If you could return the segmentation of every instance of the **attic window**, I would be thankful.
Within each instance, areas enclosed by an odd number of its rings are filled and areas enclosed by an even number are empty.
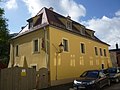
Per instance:
[[[92,37],[94,37],[94,33],[92,31],[91,36]]]
[[[40,25],[42,22],[42,17],[43,13],[40,14],[40,15],[36,17],[36,22],[35,20],[34,26]]]
[[[67,29],[72,30],[72,21],[68,20],[67,19],[66,27]]]
[[[80,32],[82,35],[85,35],[85,27],[82,26]]]
[[[29,29],[33,27],[33,22],[29,22]]]

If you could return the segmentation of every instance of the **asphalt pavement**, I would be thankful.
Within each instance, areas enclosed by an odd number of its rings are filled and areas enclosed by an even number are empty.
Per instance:
[[[112,85],[108,87],[105,87],[104,90],[120,90],[120,83],[112,83]]]
[[[40,90],[74,90],[72,87],[73,83],[67,83],[69,84],[65,84],[56,86],[43,89]],[[120,90],[120,83],[112,83],[111,86],[107,86],[101,89],[102,90]]]

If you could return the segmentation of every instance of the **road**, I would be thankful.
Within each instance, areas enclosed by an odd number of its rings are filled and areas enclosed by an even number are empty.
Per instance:
[[[109,87],[105,87],[104,90],[120,90],[120,83],[116,84],[113,84]]]
[[[105,87],[100,90],[120,90],[120,83],[112,83],[112,85],[110,86]],[[69,90],[75,90],[71,88],[70,88]]]
[[[72,83],[70,83],[68,84],[62,85],[51,87],[44,89],[40,89],[43,90],[74,90],[72,87]],[[112,85],[111,86],[107,86],[101,89],[102,90],[120,90],[120,83],[112,83]]]

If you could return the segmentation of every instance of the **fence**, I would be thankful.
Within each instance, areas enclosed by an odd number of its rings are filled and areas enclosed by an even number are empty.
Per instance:
[[[34,70],[36,69],[30,68],[25,68],[17,67],[14,67],[10,68],[2,69],[0,72],[0,90],[29,90],[38,89],[47,88],[48,86],[48,70],[46,68],[42,68],[38,71]]]

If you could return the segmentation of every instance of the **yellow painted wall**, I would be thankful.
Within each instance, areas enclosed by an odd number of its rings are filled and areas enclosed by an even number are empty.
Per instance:
[[[57,61],[57,80],[66,79],[77,77],[79,77],[82,72],[88,69],[101,69],[101,65],[104,61],[105,65],[105,68],[107,68],[107,63],[110,58],[109,55],[108,46],[106,45],[92,40],[81,36],[76,34],[70,33],[72,32],[65,31],[61,29],[53,27],[50,26],[47,30],[47,34],[48,41],[47,39],[48,53],[48,70],[50,67],[50,80],[52,81],[56,80],[56,59]],[[9,66],[10,68],[13,58],[13,49],[14,49],[14,59],[14,63],[20,66],[23,66],[23,62],[22,64],[21,62],[25,56],[26,58],[26,60],[29,67],[30,67],[33,65],[37,65],[37,70],[43,67],[47,67],[46,64],[46,56],[45,51],[41,49],[41,40],[44,36],[44,31],[42,28],[41,30],[37,30],[33,32],[29,33],[12,40],[11,47],[10,61]],[[62,41],[62,39],[67,39],[69,43],[69,52],[63,52],[56,57],[57,54],[56,53],[59,45]],[[39,53],[33,53],[33,40],[35,39],[39,39],[40,51]],[[105,49],[106,49],[107,55],[107,57],[103,56],[100,56],[99,48]],[[82,54],[80,51],[80,43],[84,43],[85,45],[85,54]],[[15,46],[18,45],[19,45],[19,56],[15,56]],[[94,51],[94,47],[97,47],[98,49],[98,56],[96,56]],[[14,48],[13,48],[12,49],[12,45],[14,45]],[[50,49],[49,47],[50,44]],[[110,61],[109,63],[111,64]]]
[[[28,66],[30,67],[36,65],[37,65],[37,70],[43,67],[46,67],[46,59],[45,52],[46,51],[42,50],[41,42],[42,44],[42,39],[44,36],[44,30],[42,29],[40,30],[38,30],[28,34],[22,36],[11,41],[13,42],[10,44],[14,45],[14,48],[13,47],[12,49],[12,45],[11,48],[10,63],[8,64],[11,65],[12,60],[14,60],[14,66],[15,65],[17,65],[22,67],[24,62],[23,61],[25,56]],[[36,40],[34,39],[39,39],[39,48],[40,46],[39,51],[41,52],[37,53],[33,53],[33,40]],[[16,56],[16,52],[15,48],[16,50],[15,46],[18,45],[18,56]],[[13,56],[13,48],[14,49],[14,58],[15,59],[13,59],[12,54]],[[10,67],[12,66],[10,66],[8,66]]]
[[[63,38],[68,39],[69,45],[69,52],[64,52],[58,55],[57,62],[57,79],[64,79],[68,78],[79,77],[82,72],[88,69],[101,69],[101,65],[104,61],[105,65],[105,68],[107,68],[107,62],[110,58],[109,55],[108,46],[104,44],[97,42],[87,38],[79,36],[69,32],[62,30],[57,29],[59,28],[49,27],[50,39],[50,66],[51,76],[51,80],[55,80],[56,74],[56,51],[57,53],[56,47],[58,50],[58,45],[61,43]],[[84,43],[86,48],[85,49],[86,54],[82,54],[80,51],[80,43]],[[100,56],[100,53],[99,48],[102,48],[102,53],[104,48],[105,50],[106,48],[107,57],[103,56]],[[96,56],[94,51],[94,47],[97,47],[98,49],[98,56]],[[92,64],[94,65],[90,65],[90,63]]]

